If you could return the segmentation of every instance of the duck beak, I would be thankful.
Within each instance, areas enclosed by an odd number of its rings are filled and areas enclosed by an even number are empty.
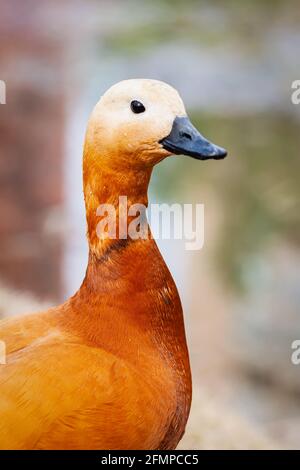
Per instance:
[[[174,154],[184,154],[200,160],[215,159],[217,160],[225,158],[227,154],[226,150],[213,144],[203,137],[194,126],[193,126],[188,117],[176,117],[174,120],[171,132],[168,136],[159,141],[163,148]]]

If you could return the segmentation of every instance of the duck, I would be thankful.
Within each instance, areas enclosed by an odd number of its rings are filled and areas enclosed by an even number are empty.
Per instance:
[[[154,166],[167,157],[184,154],[199,160],[224,159],[226,151],[206,140],[190,122],[180,95],[173,87],[161,81],[146,79],[132,79],[119,82],[107,90],[96,105],[88,122],[83,151],[83,182],[89,251],[86,273],[81,286],[73,296],[60,305],[41,312],[1,320],[0,337],[6,347],[6,362],[0,366],[0,449],[27,449],[168,450],[175,449],[183,435],[191,406],[192,388],[191,375],[181,302],[175,283],[153,237],[127,238],[99,236],[99,206],[109,204],[117,209],[116,223],[120,225],[119,196],[127,195],[128,205],[141,204],[147,207],[149,182]]]

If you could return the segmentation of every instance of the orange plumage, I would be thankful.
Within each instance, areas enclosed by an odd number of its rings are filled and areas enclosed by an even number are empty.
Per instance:
[[[154,164],[171,154],[158,142],[170,133],[174,117],[185,115],[184,107],[176,91],[161,82],[143,80],[133,80],[116,85],[100,100],[89,122],[84,152],[84,186],[90,254],[85,278],[78,292],[64,304],[40,313],[2,321],[0,329],[0,339],[7,344],[7,365],[0,365],[0,447],[4,449],[171,449],[175,448],[184,431],[190,407],[191,395],[191,378],[181,305],[176,287],[153,239],[102,239],[97,236],[96,230],[99,219],[96,212],[100,203],[118,204],[119,195],[127,195],[129,205],[136,202],[146,204],[148,184]],[[130,109],[130,100],[137,97],[144,100],[149,110],[144,116],[134,115]],[[151,116],[151,102],[156,108]]]

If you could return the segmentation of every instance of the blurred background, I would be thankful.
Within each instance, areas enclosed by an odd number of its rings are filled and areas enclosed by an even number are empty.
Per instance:
[[[291,83],[300,77],[300,10],[298,0],[227,1],[135,0],[44,0],[0,0],[0,79],[7,83],[7,104],[0,107],[0,317],[32,311],[65,299],[79,287],[85,272],[87,253],[81,174],[82,147],[86,123],[92,107],[110,85],[122,79],[142,77],[164,80],[178,89],[195,124],[206,137],[229,150],[229,157],[223,161],[200,162],[184,157],[167,159],[155,169],[150,188],[150,202],[205,203],[205,245],[201,251],[186,251],[183,241],[157,241],[175,279],[182,298],[194,380],[194,396],[191,416],[181,448],[254,448],[277,447],[300,448],[300,366],[291,364],[292,342],[300,337],[300,151],[300,107],[291,103]]]

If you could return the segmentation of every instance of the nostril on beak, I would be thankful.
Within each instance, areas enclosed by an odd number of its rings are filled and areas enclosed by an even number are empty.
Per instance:
[[[180,137],[181,137],[185,138],[189,140],[192,140],[192,137],[189,133],[182,131],[179,133]]]

